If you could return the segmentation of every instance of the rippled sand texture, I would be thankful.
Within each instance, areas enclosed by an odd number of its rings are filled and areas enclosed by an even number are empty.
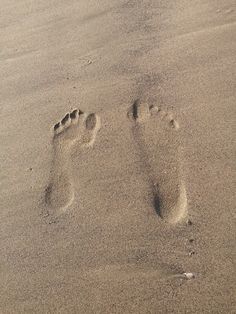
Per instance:
[[[235,243],[235,138],[233,131],[235,124],[235,1],[195,0],[98,0],[51,0],[2,0],[0,12],[0,71],[1,75],[0,128],[0,205],[0,312],[4,314],[27,313],[103,313],[143,313],[235,313],[235,285],[233,275],[233,254]]]

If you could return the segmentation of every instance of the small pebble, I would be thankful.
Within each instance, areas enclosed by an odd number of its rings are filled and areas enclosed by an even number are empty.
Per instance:
[[[194,277],[196,276],[192,273],[185,273],[187,272],[183,273],[184,277],[189,280],[192,279],[196,278]]]

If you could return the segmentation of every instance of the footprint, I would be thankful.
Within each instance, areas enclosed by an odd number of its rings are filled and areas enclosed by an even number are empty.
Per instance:
[[[99,116],[94,113],[89,114],[85,113],[80,110],[75,109],[71,113],[67,113],[61,121],[54,125],[53,132],[53,158],[51,176],[50,182],[46,190],[45,199],[46,203],[49,208],[48,213],[57,212],[55,213],[60,213],[66,210],[69,205],[73,202],[74,196],[74,186],[71,168],[71,154],[72,148],[76,145],[82,148],[92,146],[96,138],[97,133],[101,125]]]
[[[179,278],[183,278],[183,272],[175,267],[170,266],[165,264],[157,263],[154,268],[146,265],[130,264],[125,265],[121,264],[105,265],[101,267],[97,267],[92,269],[85,269],[82,273],[86,278],[90,277],[93,281],[106,282],[129,282],[136,279],[141,280],[149,280],[154,277],[157,281],[163,280]]]
[[[153,206],[157,214],[164,220],[173,224],[179,222],[187,217],[187,199],[185,187],[181,171],[181,152],[179,132],[178,133],[179,126],[178,122],[169,114],[161,110],[156,106],[149,106],[148,104],[135,102],[128,112],[128,116],[132,122],[132,130],[133,138],[136,144],[140,157],[142,166],[151,188],[153,200],[152,199]]]

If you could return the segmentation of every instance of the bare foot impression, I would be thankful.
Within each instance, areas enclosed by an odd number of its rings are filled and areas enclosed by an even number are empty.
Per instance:
[[[61,121],[54,125],[53,134],[53,157],[51,178],[50,183],[46,190],[45,200],[49,208],[59,213],[65,211],[68,206],[73,202],[74,196],[74,186],[71,168],[71,154],[72,148],[76,145],[82,148],[92,146],[95,140],[97,133],[100,128],[100,118],[94,113],[89,114],[85,113],[80,110],[75,109],[71,113],[67,113]]]
[[[153,205],[156,212],[162,219],[170,223],[174,224],[182,220],[187,217],[187,199],[185,187],[181,171],[181,151],[179,135],[179,124],[171,115],[161,110],[156,106],[150,106],[144,103],[134,103],[128,113],[128,117],[132,120],[132,134],[139,153],[143,169],[147,177],[153,196]]]

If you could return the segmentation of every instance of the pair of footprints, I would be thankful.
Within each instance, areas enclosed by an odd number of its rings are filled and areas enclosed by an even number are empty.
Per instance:
[[[187,198],[184,184],[180,176],[180,166],[178,150],[178,141],[175,140],[179,125],[170,115],[160,110],[155,106],[150,107],[146,104],[135,104],[128,110],[128,116],[131,121],[131,128],[134,140],[137,144],[138,150],[143,163],[143,169],[148,179],[152,193],[152,204],[157,214],[164,220],[170,223],[176,223],[187,217]],[[50,212],[51,209],[57,213],[65,211],[72,203],[74,199],[74,188],[70,157],[72,147],[76,144],[82,147],[88,147],[93,145],[101,125],[100,117],[94,113],[88,114],[76,109],[70,113],[67,113],[65,117],[54,126],[53,145],[54,153],[51,180],[49,185],[46,190],[46,195],[45,199]],[[152,160],[151,156],[157,157]]]

